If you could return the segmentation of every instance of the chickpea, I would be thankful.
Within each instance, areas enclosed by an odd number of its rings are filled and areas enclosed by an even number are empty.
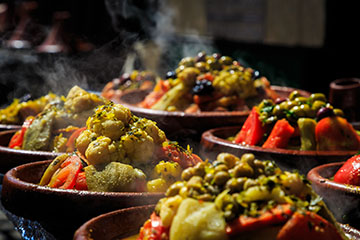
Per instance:
[[[224,171],[220,171],[216,173],[214,177],[214,183],[219,186],[223,185],[227,182],[230,177],[228,172]]]
[[[252,167],[246,162],[241,162],[235,167],[234,172],[234,176],[237,177],[252,177],[254,173],[254,171]]]

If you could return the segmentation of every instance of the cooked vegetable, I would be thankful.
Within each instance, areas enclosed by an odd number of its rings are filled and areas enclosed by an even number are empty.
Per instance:
[[[316,150],[316,146],[317,146],[315,135],[316,121],[312,119],[308,118],[299,118],[297,122],[298,128],[299,126],[301,145],[300,150]]]
[[[263,100],[258,106],[254,107],[241,129],[235,136],[233,140],[235,143],[251,145],[261,145],[265,148],[283,148],[305,150],[355,150],[360,149],[360,138],[352,126],[343,116],[342,110],[333,108],[330,103],[326,103],[326,99],[324,94],[318,93],[311,94],[310,97],[302,97],[298,91],[294,91],[290,93],[288,98],[279,98],[274,101],[270,99]]]
[[[342,166],[336,173],[334,176],[334,181],[340,183],[345,184],[349,184],[353,185],[360,186],[360,155],[355,155],[346,161]]]
[[[151,217],[141,229],[138,240],[153,239],[212,239],[216,240],[237,239],[248,239],[252,240],[271,239],[347,239],[319,196],[312,190],[310,185],[305,178],[297,173],[283,172],[271,161],[260,161],[252,154],[244,154],[240,158],[228,153],[221,153],[212,164],[208,162],[202,162],[185,170],[182,175],[183,181],[179,181],[171,185],[166,193],[166,197],[159,200]]]
[[[260,121],[258,112],[257,107],[253,107],[252,111],[251,111],[249,116],[243,125],[241,130],[240,131],[235,137],[234,141],[237,143],[245,144],[250,145],[256,145],[262,139],[265,132],[264,126],[263,126],[261,121]]]
[[[265,142],[262,146],[264,148],[286,148],[291,137],[294,134],[295,130],[288,122],[286,119],[281,119],[276,122],[269,136]]]
[[[260,77],[259,72],[252,69],[241,66],[238,62],[227,56],[220,57],[219,53],[211,56],[201,51],[196,58],[188,57],[184,58],[180,61],[177,69],[168,73],[165,80],[158,81],[157,85],[151,93],[145,97],[144,101],[139,104],[142,107],[168,111],[183,111],[189,113],[194,113],[202,111],[222,111],[247,110],[266,97],[275,98],[276,94],[270,87],[269,83],[265,77]],[[245,99],[250,101],[246,103]]]
[[[350,123],[348,123],[346,119],[341,117],[335,116],[327,117],[320,120],[316,126],[315,132],[319,150],[355,150],[360,149],[360,138]]]
[[[59,100],[59,97],[52,93],[48,94],[35,100],[29,100],[25,102],[20,102],[20,99],[14,99],[12,103],[7,107],[3,109],[0,109],[0,123],[3,124],[22,124],[23,121],[29,116],[34,116],[41,112],[48,103]]]
[[[32,116],[28,116],[30,117],[27,117],[22,126],[20,130],[16,132],[10,140],[9,145],[10,148],[20,148],[22,147],[25,133],[28,129],[34,120],[34,117]]]
[[[143,191],[158,192],[165,191],[170,184],[180,179],[182,169],[192,166],[202,160],[189,150],[185,150],[175,143],[168,141],[163,131],[159,129],[153,121],[132,115],[130,110],[119,104],[110,103],[98,107],[93,115],[86,121],[87,128],[73,129],[70,145],[74,141],[78,151],[76,157],[69,157],[65,154],[55,159],[46,170],[40,183],[42,185],[72,189],[96,191]],[[83,161],[89,166],[81,166],[77,163]]]
[[[22,130],[23,138],[20,137],[15,147],[27,150],[37,150],[61,152],[72,152],[74,149],[73,136],[69,143],[68,140],[73,131],[85,125],[87,119],[93,112],[94,107],[105,102],[105,100],[92,93],[87,92],[75,85],[69,92],[66,98],[63,97],[55,102],[52,102],[47,105],[42,112],[37,115],[31,124],[26,129]],[[19,137],[18,134],[14,139]]]

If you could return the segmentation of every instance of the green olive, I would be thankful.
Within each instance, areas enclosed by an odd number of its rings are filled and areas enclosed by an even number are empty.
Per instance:
[[[259,104],[259,108],[260,110],[264,108],[265,107],[269,106],[273,106],[274,104],[274,102],[270,99],[265,99]]]
[[[193,174],[194,176],[198,176],[203,177],[205,174],[205,169],[203,165],[201,165],[197,164],[193,169]]]
[[[272,114],[278,117],[282,117],[286,114],[284,112],[284,108],[281,107],[281,104],[278,104],[277,106],[276,104],[272,111]]]
[[[253,167],[257,169],[264,169],[265,167],[264,163],[260,160],[256,159],[255,159],[253,163],[254,166]]]
[[[214,174],[212,173],[207,173],[204,178],[205,181],[209,183],[211,183],[214,177]]]
[[[343,117],[344,116],[344,112],[340,109],[338,108],[334,108],[336,109],[333,109],[334,114],[337,116]]]
[[[186,67],[194,67],[195,63],[194,58],[190,57],[186,57],[184,58],[179,62],[179,66],[183,66],[182,65]]]
[[[215,170],[215,173],[221,171],[228,171],[228,169],[227,165],[223,164],[216,166],[214,170]]]
[[[223,56],[219,59],[219,63],[223,65],[231,65],[233,61],[233,59],[231,57],[227,56]]]
[[[246,162],[240,162],[239,164],[235,166],[234,171],[234,176],[237,177],[252,177],[254,173],[254,171],[252,167]]]
[[[295,106],[289,110],[295,114],[297,118],[304,117],[306,116],[306,113],[303,109],[302,110],[300,106]]]
[[[177,74],[181,72],[185,69],[185,66],[184,65],[180,65],[176,70],[176,74]]]
[[[239,178],[233,178],[229,179],[226,183],[226,188],[230,189],[231,192],[238,192],[242,191],[244,184],[247,178],[241,177]]]
[[[250,153],[246,153],[241,156],[241,161],[247,163],[252,167],[253,167],[253,163],[255,159],[255,158],[254,154]]]
[[[207,193],[203,194],[197,197],[198,200],[206,201],[210,201],[214,199],[213,198],[211,194]]]
[[[225,162],[225,163],[228,167],[229,168],[233,168],[237,160],[238,162],[239,158],[232,154],[226,153],[221,153],[217,156],[217,160],[224,162]]]
[[[168,188],[168,190],[166,192],[166,196],[169,197],[177,195],[182,187],[184,187],[184,183],[182,182],[177,182],[173,184]]]
[[[274,123],[278,120],[277,116],[271,116],[267,118],[266,118],[264,122],[266,124],[270,124]]]
[[[316,112],[322,107],[325,107],[326,103],[326,102],[318,100],[315,100],[312,104],[311,108]]]
[[[255,179],[248,178],[245,182],[243,188],[245,190],[253,186],[257,186],[258,185],[258,181]]]
[[[300,105],[300,109],[301,109],[305,112],[305,116],[309,116],[310,117],[313,113],[313,112],[308,104],[302,104]]]
[[[314,93],[312,94],[311,94],[309,98],[311,102],[320,101],[326,102],[327,101],[326,96],[322,93]]]
[[[229,173],[225,171],[220,171],[216,173],[214,177],[214,183],[219,186],[223,185],[227,182],[230,177]]]
[[[215,70],[220,70],[222,67],[220,63],[216,60],[208,59],[210,60],[206,60],[208,61],[206,62],[210,68],[210,69]]]
[[[193,167],[192,169],[191,167],[186,169],[182,172],[181,177],[184,181],[186,181],[190,180],[190,179],[193,175]]]
[[[204,72],[203,73],[208,71],[209,70],[209,66],[204,62],[197,62],[195,65],[196,68],[199,69],[200,72]]]
[[[295,91],[291,92],[289,96],[290,101],[291,100],[295,100],[296,98],[301,96],[301,95],[296,89]]]
[[[298,105],[305,103],[307,103],[308,99],[305,97],[299,96],[301,97],[297,97],[293,100],[297,103],[298,103]]]

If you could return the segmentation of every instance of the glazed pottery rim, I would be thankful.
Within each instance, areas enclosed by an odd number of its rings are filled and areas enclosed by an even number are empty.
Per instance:
[[[355,87],[359,87],[360,85],[360,78],[340,78],[342,79],[337,79],[331,82],[330,84],[330,88],[338,90],[342,90],[353,89]],[[346,82],[345,83],[349,82],[347,83],[349,84],[340,84],[342,83]]]
[[[109,217],[124,213],[124,212],[140,210],[146,210],[152,208],[154,209],[156,205],[157,204],[148,204],[150,205],[135,206],[127,208],[116,210],[106,213],[100,215],[90,219],[81,225],[76,231],[74,235],[74,239],[82,239],[81,237],[86,235],[90,233],[92,229],[90,227],[95,224],[99,221],[105,217]]]
[[[23,191],[34,191],[47,194],[50,193],[58,195],[67,195],[71,196],[78,195],[84,196],[85,195],[89,196],[116,197],[124,197],[128,196],[132,197],[151,196],[161,196],[165,193],[156,192],[152,193],[148,192],[100,192],[84,190],[66,189],[52,188],[45,186],[41,186],[37,184],[24,181],[17,174],[22,170],[27,170],[32,167],[38,165],[42,165],[46,164],[48,165],[54,160],[45,160],[43,161],[38,161],[20,165],[11,169],[5,174],[4,179],[3,185],[5,184],[13,188],[21,189]]]
[[[242,116],[246,116],[250,114],[251,109],[242,111],[205,111],[194,113],[186,113],[182,111],[171,111],[157,110],[140,107],[134,104],[131,104],[121,100],[121,97],[126,95],[134,91],[142,91],[139,89],[135,89],[124,93],[120,96],[120,100],[116,100],[114,101],[124,106],[129,108],[131,111],[135,111],[139,113],[155,115],[162,116],[185,117],[207,118],[216,117]],[[311,94],[307,91],[295,88],[283,86],[271,85],[271,88],[276,91],[284,90],[291,91],[298,90],[302,95],[306,96]]]
[[[308,172],[307,177],[312,183],[321,186],[328,188],[332,188],[332,189],[347,193],[356,194],[356,195],[360,195],[360,186],[358,186],[347,184],[338,183],[330,179],[323,177],[321,173],[327,169],[330,168],[337,167],[338,165],[339,169],[345,162],[345,161],[341,162],[329,163],[315,167]]]
[[[216,132],[221,131],[229,130],[241,129],[241,126],[230,126],[224,127],[216,128],[205,131],[202,135],[202,141],[205,140],[210,143],[218,144],[233,148],[242,150],[246,150],[258,152],[276,154],[281,154],[301,156],[320,156],[324,157],[329,156],[341,156],[352,155],[356,154],[359,150],[354,150],[344,151],[340,150],[334,151],[320,151],[314,150],[310,151],[306,150],[296,150],[276,148],[270,149],[263,148],[259,146],[252,146],[237,144],[225,139],[219,137],[215,135]]]
[[[21,127],[21,125],[9,124],[0,124],[0,129],[3,129],[4,131],[9,130],[20,129]]]

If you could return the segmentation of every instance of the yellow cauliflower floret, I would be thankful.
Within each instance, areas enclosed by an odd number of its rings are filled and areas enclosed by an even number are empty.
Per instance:
[[[156,178],[158,179],[154,179],[147,182],[147,191],[150,192],[165,192],[169,185],[165,180],[161,178]]]
[[[85,152],[91,142],[97,138],[97,135],[89,130],[87,129],[82,132],[76,140],[76,146],[78,150],[81,154],[85,155]]]
[[[155,147],[153,138],[150,136],[144,131],[140,129],[135,129],[132,131],[130,131],[121,137],[120,144],[120,148],[122,147],[124,149],[126,153],[126,157],[131,160],[132,163],[136,165],[141,164],[147,163],[147,162],[151,161]]]
[[[96,140],[91,142],[85,152],[85,155],[90,164],[96,165],[99,164],[112,162],[116,161],[121,162],[121,161],[124,157],[124,152],[120,150],[117,146],[116,142],[112,141],[110,138],[101,136],[96,139]]]
[[[169,162],[161,161],[155,166],[154,171],[155,176],[159,176],[165,179],[179,179],[181,175],[182,171],[182,169],[178,163],[174,162]]]
[[[132,125],[131,128],[134,129],[138,128],[144,130],[147,134],[153,138],[155,144],[156,143],[162,143],[167,140],[166,139],[165,133],[156,126],[156,122],[143,118],[141,118]]]
[[[128,125],[132,115],[129,109],[121,105],[117,104],[108,104],[97,108],[96,112],[92,117],[88,119],[87,123],[87,127],[98,135],[101,136],[105,136],[110,138],[113,140],[118,140],[125,132],[125,126]]]

